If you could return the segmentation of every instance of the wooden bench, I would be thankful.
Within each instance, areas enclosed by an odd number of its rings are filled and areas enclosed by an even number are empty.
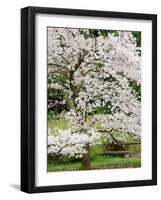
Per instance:
[[[128,151],[106,151],[102,154],[104,155],[115,156],[119,156],[124,158],[128,158],[129,156]]]

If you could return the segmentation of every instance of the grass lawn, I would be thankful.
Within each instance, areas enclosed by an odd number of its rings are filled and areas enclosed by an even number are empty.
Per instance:
[[[102,155],[97,155],[96,157],[91,160],[91,169],[105,169],[123,168],[140,167],[141,165],[141,160],[139,156],[137,157],[124,158],[118,157],[114,157]],[[64,170],[68,171],[73,170],[80,170],[81,168],[81,163],[79,162],[73,162],[63,163],[55,162],[51,160],[49,160],[48,163],[48,172],[56,171],[60,171]]]
[[[61,119],[48,120],[48,128],[55,129],[67,129],[71,126],[70,125],[67,121],[67,120],[63,118]]]

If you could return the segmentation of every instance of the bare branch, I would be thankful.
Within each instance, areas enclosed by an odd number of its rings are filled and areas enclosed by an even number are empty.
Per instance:
[[[61,54],[57,54],[68,64],[70,64],[70,62]]]
[[[65,70],[68,72],[70,72],[70,70],[65,66],[58,64],[54,64],[50,63],[47,65],[51,66],[55,66]]]

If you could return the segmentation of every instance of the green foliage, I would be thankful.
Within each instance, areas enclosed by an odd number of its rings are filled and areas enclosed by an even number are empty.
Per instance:
[[[93,113],[94,114],[110,114],[111,112],[110,102],[105,105],[106,106],[98,107],[94,108]]]
[[[139,31],[135,32],[136,31],[133,32],[132,33],[135,38],[136,38],[136,42],[138,47],[141,47],[141,32],[137,32]]]
[[[51,88],[50,85],[52,83],[58,83],[59,85],[63,85],[65,84],[67,79],[68,79],[68,76],[64,74],[59,74],[61,75],[54,76],[56,75],[48,77],[48,86],[49,84],[48,91],[48,101],[51,102],[61,102],[64,98],[65,100],[65,94],[63,90]],[[64,110],[68,111],[68,106],[67,104],[63,104],[57,103],[56,105],[48,109],[49,116],[50,115],[54,114],[58,114],[60,113]]]
[[[114,33],[112,34],[117,35],[117,32],[113,30],[101,30],[97,29],[99,30],[93,29],[88,29],[88,33],[86,30],[80,30],[81,34],[83,35],[85,39],[88,39],[89,37],[94,38],[96,38],[101,35],[104,37],[107,37],[109,33]]]
[[[97,70],[101,69],[104,65],[101,63],[96,63],[96,68]]]
[[[81,34],[83,35],[85,39],[88,39],[89,37],[96,38],[101,35],[104,37],[107,37],[110,32],[110,34],[113,33],[116,37],[117,35],[117,31],[111,30],[103,30],[89,29],[89,30],[88,32],[84,30],[80,30]],[[133,36],[136,38],[136,42],[138,47],[141,47],[141,32],[137,31],[132,31]]]
[[[131,80],[130,85],[132,88],[132,93],[136,96],[139,101],[141,101],[141,85],[140,84],[138,85],[136,81],[132,81]]]
[[[103,145],[94,145],[90,147],[90,159],[93,160],[97,155],[102,154],[103,154]]]

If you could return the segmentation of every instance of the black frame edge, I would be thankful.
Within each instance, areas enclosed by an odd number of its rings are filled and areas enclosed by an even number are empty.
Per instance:
[[[35,69],[34,65],[35,65],[34,61],[35,57],[35,52],[34,48],[35,44],[33,43],[35,39],[34,34],[34,20],[31,8],[27,7],[21,9],[21,190],[28,193],[32,193],[34,191],[35,183],[35,127],[35,72],[34,74]]]
[[[94,17],[92,16],[99,17],[104,17],[115,18],[132,19],[137,19],[142,20],[140,19],[147,20],[151,20],[157,16],[156,14],[142,13],[124,12],[113,11],[97,10],[89,10],[81,9],[63,8],[49,7],[45,7],[27,6],[29,7],[24,7],[31,10],[33,11],[31,12],[42,14],[57,14],[66,15],[79,16],[83,16]]]
[[[157,185],[157,15],[153,15],[152,22],[152,178],[154,185]]]
[[[28,141],[29,143],[28,138],[28,9],[26,8],[22,9],[21,10],[21,190],[25,192],[28,192],[29,184],[28,175],[29,177],[28,168]]]

